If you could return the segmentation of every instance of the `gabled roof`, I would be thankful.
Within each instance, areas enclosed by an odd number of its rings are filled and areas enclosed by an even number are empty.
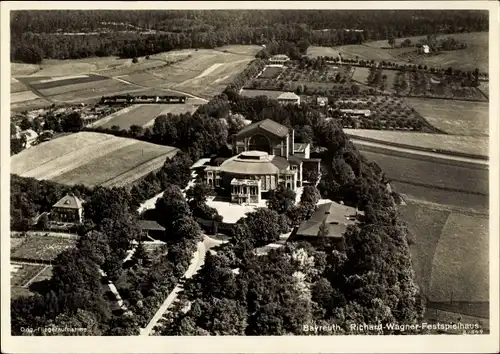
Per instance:
[[[280,100],[280,99],[295,100],[300,99],[300,97],[296,94],[292,92],[285,92],[280,95],[279,95],[277,99]]]
[[[151,231],[165,231],[165,228],[153,220],[139,220],[139,224],[142,230]]]
[[[356,224],[356,215],[363,215],[364,213],[359,211],[355,208],[333,202],[319,205],[309,220],[302,223],[297,231],[297,235],[304,236],[309,236],[313,237],[318,235],[318,231],[324,221],[327,229],[327,237],[333,237],[340,238],[349,225]]]
[[[82,201],[77,197],[70,193],[66,195],[55,204],[54,203],[53,208],[61,208],[74,209],[78,209],[82,208]]]
[[[261,129],[269,133],[278,137],[285,137],[289,133],[289,129],[285,126],[278,123],[270,119],[266,119],[261,121],[250,124],[238,132],[235,137],[237,138],[243,135],[247,135],[252,132],[256,132]]]

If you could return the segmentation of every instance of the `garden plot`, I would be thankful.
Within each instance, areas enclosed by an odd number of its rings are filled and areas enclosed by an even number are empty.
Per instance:
[[[367,79],[369,75],[370,70],[366,67],[355,67],[354,74],[353,72],[352,80],[360,83],[365,84],[367,83]]]
[[[277,79],[284,70],[284,68],[280,67],[267,67],[262,73],[259,77],[259,79]]]
[[[11,250],[11,259],[19,259],[37,261],[52,261],[56,259],[59,254],[68,249],[75,247],[77,239],[73,238],[54,237],[42,235],[44,236],[31,236],[19,247],[14,250]]]
[[[489,136],[489,107],[488,103],[450,100],[411,98],[406,98],[407,103],[418,111],[431,125],[450,134],[460,135]]]
[[[31,283],[33,279],[42,272],[49,266],[45,265],[41,265],[11,262],[10,265],[11,286],[16,287],[25,287],[29,283]]]

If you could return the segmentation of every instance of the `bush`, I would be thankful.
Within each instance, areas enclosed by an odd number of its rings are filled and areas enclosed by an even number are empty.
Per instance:
[[[132,59],[132,63],[138,63],[138,59],[139,58],[135,57]]]

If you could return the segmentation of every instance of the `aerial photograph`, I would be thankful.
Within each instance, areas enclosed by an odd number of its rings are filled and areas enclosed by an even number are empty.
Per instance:
[[[490,335],[489,200],[489,13],[485,10],[151,10],[16,10],[10,12],[10,330],[12,336],[262,336],[421,335]]]

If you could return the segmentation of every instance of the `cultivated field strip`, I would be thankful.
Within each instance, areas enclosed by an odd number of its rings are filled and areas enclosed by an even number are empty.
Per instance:
[[[361,129],[344,129],[345,133],[352,137],[356,137],[373,139],[382,142],[386,142],[418,147],[432,149],[438,149],[447,151],[488,156],[488,148],[489,142],[486,137],[436,134],[416,132],[392,131]]]
[[[62,77],[57,81],[57,77],[50,80],[42,80],[38,82],[34,83],[30,83],[31,86],[37,90],[45,90],[52,89],[58,87],[65,87],[72,90],[74,86],[78,85],[106,80],[107,78],[103,76],[95,75],[79,75],[72,77]]]
[[[178,149],[173,149],[167,153],[148,161],[125,172],[116,177],[102,183],[99,185],[106,187],[122,187],[130,184],[135,181],[140,179],[145,176],[151,172],[158,170],[165,162],[168,157],[173,157],[177,153]]]
[[[143,72],[145,73],[137,73],[120,77],[120,79],[122,79],[126,81],[140,86],[153,87],[159,86],[163,85],[167,83],[165,79],[162,79],[155,76],[147,72]]]
[[[36,94],[31,91],[24,91],[20,92],[12,93],[10,96],[11,103],[17,103],[35,100],[39,98]]]
[[[169,109],[170,106],[174,106],[174,104],[145,104],[141,105],[138,105],[131,110],[120,115],[116,115],[113,119],[109,120],[102,124],[99,124],[100,127],[105,128],[110,128],[115,125],[120,127],[122,129],[129,129],[133,125],[137,125],[141,126],[147,123],[158,116],[164,111]],[[180,106],[184,108],[184,104],[175,104],[176,106]]]
[[[89,82],[81,83],[68,86],[60,86],[47,89],[40,90],[41,93],[46,96],[54,96],[69,93],[75,92],[75,96],[78,98],[79,93],[86,90],[93,89],[97,92],[102,91],[108,88],[118,88],[125,87],[129,86],[121,81],[119,81],[112,79],[107,79],[103,80]]]
[[[487,217],[483,217],[453,213],[448,218],[443,228],[440,239],[435,252],[428,296],[431,301],[441,302],[460,301],[468,301],[473,302],[489,300],[489,262],[488,257],[489,241],[489,223]]]
[[[11,157],[11,173],[22,175],[27,172],[58,158],[66,154],[79,151],[84,147],[91,147],[95,144],[114,138],[112,135],[91,133],[87,132],[80,132],[80,133],[64,136],[36,146],[36,148],[23,150],[22,152]]]
[[[91,146],[83,146],[78,151],[74,151],[70,153],[53,160],[49,163],[34,169],[24,174],[27,177],[33,177],[39,179],[47,179],[54,180],[59,176],[65,174],[102,157],[111,154],[116,151],[131,145],[134,145],[135,141],[131,139],[118,140],[110,139]],[[96,164],[95,168],[99,168],[100,166]]]
[[[136,92],[142,90],[142,88],[134,85],[125,83],[114,79],[114,83],[108,87],[96,87],[92,89],[91,88],[81,91],[73,92],[52,96],[51,95],[51,99],[62,102],[80,102],[91,99],[98,98],[103,96],[123,94],[131,93]]]
[[[10,89],[11,94],[13,93],[27,91],[29,90],[27,86],[25,84],[14,78],[11,78]]]
[[[100,156],[67,172],[51,179],[56,182],[70,185],[79,184],[84,184],[90,186],[99,185],[133,169],[141,170],[141,165],[146,162],[156,158],[165,156],[174,148],[136,141],[131,139],[124,139],[136,142],[124,146],[105,155]],[[164,164],[160,161],[157,166],[157,169]]]
[[[148,61],[142,61],[144,62],[129,65],[125,65],[120,67],[108,69],[99,70],[95,72],[97,74],[114,77],[119,76],[123,76],[132,74],[135,72],[141,71],[148,70],[164,66],[167,64],[163,61],[157,60],[150,60]]]

